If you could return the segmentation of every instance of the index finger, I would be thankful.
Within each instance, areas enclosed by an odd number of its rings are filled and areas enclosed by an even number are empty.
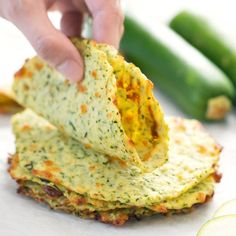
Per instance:
[[[117,48],[119,47],[119,43],[123,33],[123,26],[124,16],[121,9],[120,2],[119,0],[95,0],[97,1],[91,0],[85,0],[85,2],[90,11],[93,18],[93,38],[97,41],[103,43],[111,44]]]

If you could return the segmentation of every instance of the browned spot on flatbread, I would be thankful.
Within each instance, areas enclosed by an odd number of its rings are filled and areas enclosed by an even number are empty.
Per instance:
[[[105,212],[101,212],[100,215],[99,219],[97,220],[101,220],[99,221],[106,223],[110,223],[114,225],[119,226],[123,225],[129,218],[128,214],[124,213],[117,214],[115,218],[116,219],[112,219],[110,215],[111,214],[109,214]]]
[[[23,85],[23,90],[26,91],[30,90],[29,89],[29,86],[26,84]]]
[[[79,92],[83,93],[87,92],[87,87],[82,84],[81,83],[80,81],[78,84],[77,82],[77,88]]]
[[[101,96],[101,95],[99,92],[95,92],[95,97],[100,98]]]
[[[87,202],[86,198],[82,197],[79,197],[77,200],[77,205],[83,205],[87,203]]]
[[[31,130],[32,128],[30,125],[26,124],[23,126],[22,125],[21,131],[26,132]]]
[[[27,70],[24,66],[14,74],[14,78],[17,79],[21,79],[26,77],[31,78],[32,78],[33,74],[30,70]]]
[[[205,202],[206,198],[206,194],[202,192],[199,192],[197,195],[197,200],[199,200],[201,202]]]
[[[36,143],[32,143],[29,147],[30,152],[31,151],[33,151],[37,150],[38,146]]]
[[[41,177],[48,179],[51,179],[49,180],[53,179],[53,177],[52,173],[48,172],[50,171],[44,170],[39,170],[33,169],[32,171],[32,175],[38,176]]]
[[[87,149],[91,149],[92,148],[92,144],[87,143],[83,145],[85,146],[84,147]]]
[[[43,189],[45,193],[49,196],[53,198],[57,198],[63,196],[62,190],[61,192],[58,188],[57,188],[50,186],[45,185],[44,187],[43,185]]]
[[[15,154],[11,156],[8,160],[8,161],[10,165],[9,169],[8,170],[9,174],[11,171],[12,170],[16,169],[17,165],[18,167],[19,161],[19,155],[17,154]]]
[[[27,70],[24,66],[18,70],[14,75],[15,79],[18,79],[26,75]]]
[[[127,166],[126,162],[117,157],[113,156],[114,157],[109,156],[108,159],[110,163],[114,163],[115,162],[120,163],[118,164],[122,167],[127,167]]]
[[[108,112],[107,114],[107,118],[110,119],[112,118],[113,113],[112,112]]]
[[[43,63],[36,62],[34,65],[37,70],[40,71],[43,67],[44,66]]]
[[[82,114],[87,113],[88,109],[87,105],[86,104],[82,104],[80,108]]]
[[[154,206],[151,208],[155,211],[161,213],[167,213],[168,211],[168,210],[164,205],[160,204],[161,205]]]
[[[45,166],[53,166],[54,162],[53,164],[53,161],[49,160],[45,160],[44,163]]]
[[[158,138],[158,134],[157,129],[158,131],[158,125],[155,119],[155,117],[152,109],[150,105],[149,104],[148,109],[149,113],[152,120],[153,121],[151,129],[151,133],[153,138],[156,139]]]
[[[96,165],[90,165],[89,168],[90,171],[94,171],[96,169]]]
[[[198,145],[197,148],[199,153],[204,154],[208,151],[207,150],[206,147],[202,145]]]
[[[213,177],[216,183],[220,183],[222,177],[222,173],[220,173],[216,171],[215,173],[214,171]]]
[[[91,73],[92,77],[97,80],[98,79],[97,75],[97,71],[95,70],[94,69]]]
[[[96,187],[98,188],[102,187],[102,184],[100,183],[96,183]]]

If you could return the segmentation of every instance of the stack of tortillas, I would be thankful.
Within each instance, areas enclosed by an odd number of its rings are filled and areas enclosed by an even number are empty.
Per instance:
[[[161,107],[152,92],[153,85],[137,67],[127,62],[110,46],[85,40],[72,39],[73,44],[77,47],[84,59],[85,71],[83,81],[77,84],[71,83],[59,73],[38,57],[34,57],[26,62],[20,71],[16,73],[13,88],[15,98],[17,102],[27,109],[21,113],[15,115],[12,121],[14,133],[16,137],[16,153],[11,157],[9,172],[19,185],[19,192],[34,198],[38,201],[47,203],[51,208],[62,210],[87,218],[94,218],[110,224],[121,225],[131,217],[139,217],[161,213],[176,213],[188,211],[196,204],[203,203],[213,195],[214,184],[217,179],[216,170],[221,147],[205,132],[198,121],[172,117],[165,120]]]

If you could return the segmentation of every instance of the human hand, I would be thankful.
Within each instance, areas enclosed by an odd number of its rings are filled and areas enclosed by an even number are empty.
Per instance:
[[[75,82],[81,80],[83,75],[83,61],[78,52],[66,36],[80,36],[83,17],[84,13],[90,13],[93,19],[93,39],[99,42],[107,43],[117,47],[123,32],[123,15],[120,6],[120,0],[41,0],[37,1],[31,0],[0,0],[0,15],[14,24],[21,30],[39,55],[46,60],[69,79]],[[48,17],[47,12],[53,9],[57,9],[62,13],[61,26],[61,32],[54,28]]]

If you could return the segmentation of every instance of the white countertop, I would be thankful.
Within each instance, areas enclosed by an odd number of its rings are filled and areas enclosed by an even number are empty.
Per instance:
[[[190,214],[172,216],[168,217],[156,216],[147,218],[137,222],[131,222],[122,227],[115,227],[90,220],[86,220],[60,212],[51,211],[46,207],[16,193],[16,184],[10,178],[7,173],[7,158],[10,153],[14,153],[14,140],[10,126],[10,117],[4,116],[0,116],[0,221],[0,236],[37,236],[41,235],[48,236],[62,236],[66,235],[75,236],[81,235],[85,236],[96,235],[111,236],[123,235],[128,236],[135,235],[160,236],[165,235],[172,236],[177,235],[186,236],[195,235],[201,225],[212,216],[217,207],[229,199],[236,198],[236,189],[235,185],[236,175],[236,113],[234,110],[224,122],[209,124],[204,125],[209,131],[224,148],[221,156],[220,169],[223,174],[222,182],[217,185],[213,200],[207,204],[198,208]],[[236,8],[231,1],[218,1],[217,5],[214,1],[204,1],[204,7],[197,1],[159,1],[141,0],[129,0],[129,8],[135,15],[139,15],[141,19],[151,22],[151,18],[164,21],[168,20],[171,15],[183,6],[193,7],[198,9],[207,8],[214,16],[218,15],[225,15],[226,22],[232,22],[232,16]],[[0,86],[5,83],[10,83],[12,75],[22,64],[25,58],[32,56],[34,52],[22,35],[12,25],[0,19],[0,69],[1,73],[0,82]],[[160,91],[156,91],[156,95],[168,115],[179,115],[184,116],[172,102],[164,95]],[[58,15],[53,15],[54,22],[58,20]],[[152,22],[149,27],[154,27]],[[146,16],[149,12],[149,18]],[[214,7],[210,7],[212,3]],[[232,15],[227,13],[232,12]]]

